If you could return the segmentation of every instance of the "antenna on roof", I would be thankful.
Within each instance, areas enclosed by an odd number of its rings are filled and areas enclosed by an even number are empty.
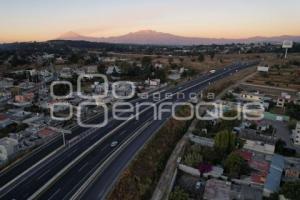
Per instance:
[[[286,49],[285,50],[285,60],[287,58],[287,54],[288,50],[289,49],[293,47],[293,41],[288,40],[284,40],[283,43],[282,48]]]

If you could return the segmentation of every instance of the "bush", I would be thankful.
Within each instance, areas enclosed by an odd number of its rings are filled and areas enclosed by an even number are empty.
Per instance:
[[[284,194],[285,197],[291,200],[295,200],[299,199],[300,193],[300,181],[298,180],[299,181],[291,182],[286,182],[282,187],[279,192],[280,194]]]
[[[246,160],[244,160],[241,156],[234,152],[230,154],[225,161],[225,169],[229,176],[235,178],[237,178],[244,174],[248,174],[250,170],[250,169]]]
[[[196,145],[195,145],[191,147],[189,151],[185,154],[183,161],[184,164],[192,167],[196,167],[201,163],[203,159],[201,153],[201,147]]]
[[[227,155],[233,151],[236,147],[236,142],[237,142],[235,134],[231,132],[225,130],[218,133],[215,138],[215,149],[221,151],[219,152],[223,152],[226,156]]]
[[[174,191],[170,193],[169,200],[188,200],[189,198],[188,192],[187,194],[184,190],[177,186],[178,187],[175,187]]]

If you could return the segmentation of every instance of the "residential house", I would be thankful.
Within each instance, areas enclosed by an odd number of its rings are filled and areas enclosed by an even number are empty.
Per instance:
[[[27,93],[23,95],[16,95],[15,98],[15,102],[20,103],[28,102],[32,102],[34,97],[34,93]]]
[[[0,129],[4,128],[13,123],[13,122],[10,118],[3,114],[0,114]]]
[[[246,101],[263,102],[264,98],[264,95],[262,95],[258,93],[250,93],[242,92],[240,95],[240,99]]]
[[[17,108],[15,109],[10,109],[7,111],[7,115],[9,115],[10,119],[14,121],[21,121],[31,116],[32,114],[31,112],[25,111],[21,108]]]
[[[34,83],[26,81],[21,83],[17,86],[21,89],[26,90],[33,89],[35,87]]]
[[[8,89],[13,87],[13,81],[14,83],[13,79],[9,78],[2,78],[4,79],[0,78],[3,80],[0,80],[0,88],[3,89]]]
[[[295,129],[292,131],[292,138],[295,145],[300,145],[300,122],[297,122]]]
[[[230,194],[231,199],[240,200],[262,200],[262,190],[258,188],[251,187],[246,185],[242,185],[232,184],[231,189],[231,196]]]
[[[162,69],[163,68],[163,64],[159,63],[155,63],[154,66],[156,69]]]
[[[283,172],[285,164],[284,157],[280,155],[275,154],[272,158],[271,162],[271,166],[269,170],[269,171],[265,184],[264,183],[263,195],[267,197],[270,197],[271,194],[278,191],[280,189],[280,185]]]
[[[44,128],[38,131],[36,134],[43,139],[48,139],[53,137],[58,133],[56,132],[55,131],[51,129],[46,127],[47,128]]]
[[[16,139],[8,138],[10,137],[5,137],[0,139],[0,165],[1,163],[5,163],[9,160],[15,156],[18,151],[18,141]]]
[[[121,69],[117,66],[109,66],[106,71],[106,74],[109,75],[114,75],[116,73],[117,74],[121,74]]]
[[[160,79],[147,79],[149,80],[145,80],[145,84],[151,87],[152,86],[154,86],[155,87],[160,85]]]
[[[95,65],[90,65],[92,66],[87,66],[85,67],[86,69],[87,74],[94,74],[98,72],[98,67]]]
[[[269,71],[269,67],[267,66],[258,66],[257,69],[258,72],[268,73]]]
[[[224,181],[215,179],[209,179],[206,183],[203,198],[205,200],[230,200],[231,183],[229,182]]]
[[[62,78],[72,78],[73,73],[72,72],[71,68],[67,67],[65,67],[60,71],[59,76]]]
[[[268,154],[273,155],[275,150],[275,145],[273,144],[269,144],[262,141],[258,141],[252,140],[247,139],[244,144],[243,148],[248,150],[265,154]]]
[[[11,92],[9,91],[0,91],[0,102],[6,103],[8,100],[12,98]]]
[[[61,65],[65,63],[65,59],[61,58],[63,57],[59,57],[55,59],[55,64]]]
[[[285,104],[285,98],[280,97],[277,99],[276,106],[282,108],[283,108]]]

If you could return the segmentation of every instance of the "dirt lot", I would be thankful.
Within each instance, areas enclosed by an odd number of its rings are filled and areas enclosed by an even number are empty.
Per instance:
[[[263,57],[264,59],[262,64],[267,65],[271,66],[270,67],[269,73],[265,74],[262,73],[258,73],[246,82],[249,83],[259,85],[263,85],[277,87],[293,89],[300,91],[300,54],[290,54],[287,60],[285,61],[284,61],[276,56],[278,55],[272,54],[264,54]]]
[[[240,60],[251,59],[256,59],[258,58],[258,54],[216,54],[212,60],[211,57],[207,55],[205,56],[204,61],[200,62],[197,56],[162,56],[137,54],[112,54],[118,57],[127,58],[131,60],[140,60],[142,57],[147,56],[152,57],[153,64],[154,63],[161,63],[167,66],[171,64],[177,64],[178,66],[182,66],[198,70],[199,72],[203,72],[208,71],[212,69],[216,69]]]

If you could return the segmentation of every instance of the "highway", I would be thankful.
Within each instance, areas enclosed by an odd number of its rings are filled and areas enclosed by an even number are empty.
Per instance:
[[[40,199],[57,199],[70,198],[97,168],[124,143],[135,134],[138,134],[124,149],[118,157],[124,154],[128,149],[128,153],[119,159],[114,159],[111,165],[115,164],[116,167],[110,167],[104,169],[104,171],[109,169],[113,171],[103,172],[97,179],[94,184],[85,191],[84,195],[93,195],[92,199],[102,198],[111,186],[121,170],[133,156],[135,151],[140,149],[153,133],[170,117],[170,113],[165,113],[162,120],[153,120],[153,110],[148,108],[140,117],[138,121],[134,119],[126,121],[118,120],[111,120],[107,126],[99,129],[90,129],[79,127],[74,128],[71,135],[67,136],[68,140],[78,136],[85,132],[89,131],[90,133],[73,145],[60,151],[47,159],[27,173],[23,177],[10,187],[4,190],[0,195],[0,199],[25,199],[35,197],[36,192],[40,189],[67,166],[86,151],[90,147],[99,142],[92,150],[79,159],[47,187],[36,196]],[[229,75],[237,70],[242,69],[247,66],[240,65],[227,66],[225,70],[219,70],[214,74],[203,76],[162,93],[170,92],[175,93],[182,90],[187,94],[191,92],[197,91],[213,81]],[[61,146],[61,138],[59,138],[41,148],[40,152],[17,165],[17,173],[19,174],[50,153]],[[15,177],[9,175],[14,173],[13,169],[0,176],[1,185],[7,183]],[[102,121],[104,116],[100,115],[96,118],[89,121],[95,124]],[[110,147],[110,143],[116,140],[120,143],[114,148]],[[103,196],[98,193],[96,198],[94,191],[103,191]],[[108,174],[112,175],[109,179],[102,177]],[[107,188],[100,180],[106,180]],[[170,101],[177,101],[175,95]],[[147,101],[140,99],[135,102],[140,102]],[[118,170],[112,170],[117,168],[121,168]],[[3,180],[2,177],[8,177]],[[29,162],[31,158],[33,162]],[[101,184],[98,184],[99,180]]]
[[[156,120],[152,121],[151,125],[136,138],[114,158],[112,160],[110,163],[102,168],[99,174],[93,174],[94,179],[92,179],[91,183],[86,183],[86,186],[79,189],[76,188],[76,186],[71,187],[73,190],[78,189],[77,193],[71,197],[60,192],[64,192],[62,189],[63,184],[56,188],[56,197],[59,198],[85,199],[105,199],[106,196],[122,171],[127,165],[134,156],[143,146],[149,139],[163,124],[170,116],[171,118],[171,113],[165,113],[162,120]],[[194,82],[181,89],[187,98],[190,92],[197,92],[205,87],[212,82],[223,77],[228,76],[231,72],[235,72],[241,69],[240,67],[230,70],[229,68],[228,72],[222,72],[218,71],[217,74],[214,74],[213,77],[218,76],[219,73],[225,73],[221,76],[213,79],[209,81],[205,81],[200,84]],[[187,99],[176,100],[175,98],[171,101],[181,101],[183,102],[189,100]],[[63,178],[64,182],[67,178]],[[102,166],[99,163],[98,166]],[[60,193],[63,196],[59,196]]]

